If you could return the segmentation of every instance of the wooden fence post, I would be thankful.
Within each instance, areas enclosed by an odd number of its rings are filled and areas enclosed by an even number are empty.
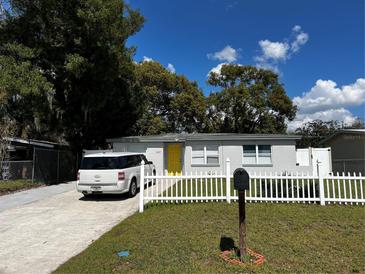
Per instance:
[[[230,160],[228,157],[226,160],[226,199],[229,204],[231,201],[231,193],[230,189],[231,185],[230,178]]]
[[[144,176],[145,171],[144,168],[145,164],[143,160],[142,161],[140,167],[140,188],[139,205],[139,212],[142,213],[144,209]]]

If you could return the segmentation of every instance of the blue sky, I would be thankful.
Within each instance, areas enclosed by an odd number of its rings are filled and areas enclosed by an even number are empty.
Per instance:
[[[325,120],[334,119],[350,122],[357,116],[364,118],[365,100],[364,35],[364,0],[341,1],[337,0],[329,1],[320,0],[292,1],[287,0],[275,1],[253,1],[217,0],[195,1],[130,0],[131,7],[140,9],[146,20],[144,27],[139,33],[129,39],[128,44],[137,46],[136,61],[142,61],[144,57],[152,58],[165,66],[172,65],[177,74],[185,74],[189,79],[197,81],[206,95],[215,89],[206,84],[207,75],[211,69],[222,63],[235,63],[245,65],[254,65],[272,69],[278,72],[288,94],[300,108],[297,119],[290,127],[294,127],[304,122],[318,118]]]

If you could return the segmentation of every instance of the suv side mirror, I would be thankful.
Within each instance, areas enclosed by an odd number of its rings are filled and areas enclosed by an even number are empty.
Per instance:
[[[153,162],[151,161],[147,161],[147,164],[153,164]]]

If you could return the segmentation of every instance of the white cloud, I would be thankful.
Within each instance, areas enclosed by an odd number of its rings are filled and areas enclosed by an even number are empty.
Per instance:
[[[301,26],[297,25],[295,26],[294,26],[292,30],[293,32],[294,37],[295,37],[291,44],[291,49],[293,53],[297,52],[304,44],[306,44],[309,39],[309,35],[306,33],[302,31]]]
[[[238,3],[238,1],[233,1],[235,2],[230,3],[226,6],[226,10],[229,10],[234,8]]]
[[[217,60],[230,63],[237,61],[238,57],[238,50],[237,50],[233,48],[229,45],[228,45],[221,50],[221,51],[216,52],[212,54],[212,53],[207,54],[208,59]]]
[[[263,62],[258,62],[256,65],[256,67],[261,69],[270,70],[280,75],[280,72],[278,66],[275,64],[269,63],[271,62],[261,61]]]
[[[292,29],[293,32],[300,32],[301,30],[301,26],[297,25],[295,25]]]
[[[337,87],[337,85],[334,81],[330,80],[318,80],[315,85],[308,93],[304,93],[302,97],[295,97],[293,100],[294,104],[296,104],[302,113],[311,113],[332,108],[337,108],[346,106],[359,105],[365,103],[365,78],[358,78],[354,84],[346,85],[341,87]]]
[[[291,47],[292,52],[296,52],[299,51],[300,47],[306,43],[309,39],[309,37],[307,33],[299,33],[296,37],[296,39],[292,42]]]
[[[286,42],[272,42],[268,40],[262,40],[258,42],[260,43],[259,44],[263,53],[262,58],[266,59],[281,60],[285,60],[287,57],[288,51],[290,47],[289,46]]]
[[[267,39],[258,41],[261,50],[261,54],[255,57],[256,67],[268,69],[278,72],[278,63],[283,62],[291,58],[293,54],[298,52],[301,47],[306,44],[309,39],[309,35],[301,30],[301,26],[296,25],[292,28],[292,32],[289,39],[285,39],[282,41],[276,41],[274,42]]]
[[[330,109],[322,111],[319,111],[314,113],[302,114],[299,112],[296,117],[295,120],[288,123],[288,131],[292,131],[308,122],[311,122],[315,120],[329,121],[333,120],[337,121],[344,122],[345,125],[349,125],[353,123],[356,119],[356,117],[348,110],[343,108],[340,108],[336,109]]]
[[[207,77],[209,77],[209,74],[213,72],[218,74],[218,76],[221,72],[222,67],[223,65],[227,65],[230,63],[221,63],[219,64],[215,67],[214,67],[208,72]],[[242,64],[233,64],[237,66],[242,66]]]
[[[143,58],[142,62],[149,62],[153,61],[153,59],[149,57],[145,56],[143,56]]]
[[[335,120],[346,124],[350,124],[354,122],[356,118],[348,109],[345,109],[346,106],[353,106],[360,105],[365,103],[365,78],[359,78],[354,83],[340,87],[332,80],[317,80],[315,86],[301,96],[303,97],[294,97],[293,102],[298,108],[296,119],[288,124],[288,129],[293,130],[307,122],[308,122],[318,119],[325,121]]]
[[[171,73],[175,73],[176,71],[174,66],[170,63],[169,63],[167,67],[167,70],[171,72]]]
[[[228,63],[221,63],[219,64],[215,67],[212,68],[207,75],[208,78],[209,74],[213,72],[219,74],[221,73],[222,66]]]

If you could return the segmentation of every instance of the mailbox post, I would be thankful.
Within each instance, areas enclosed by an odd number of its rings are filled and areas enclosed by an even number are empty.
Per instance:
[[[242,168],[239,168],[234,171],[233,177],[234,179],[234,188],[238,191],[238,195],[239,201],[238,200],[239,210],[239,243],[240,255],[241,259],[243,258],[246,253],[246,246],[245,242],[246,232],[246,225],[245,220],[246,216],[245,207],[245,190],[249,190],[249,175],[246,170]]]

